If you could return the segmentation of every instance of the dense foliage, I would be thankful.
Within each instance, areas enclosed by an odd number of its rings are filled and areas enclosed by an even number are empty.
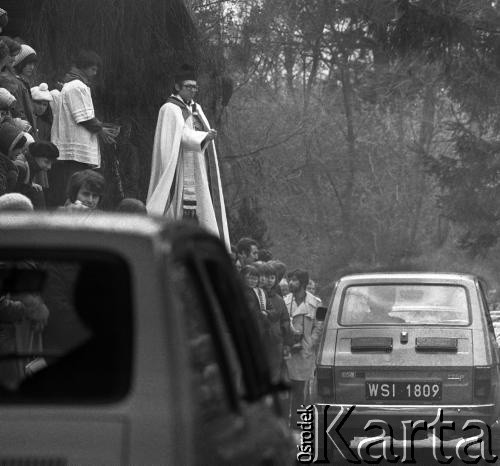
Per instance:
[[[234,80],[234,94],[220,120],[225,138],[220,142],[230,210],[249,197],[256,199],[270,231],[274,251],[292,266],[304,265],[325,282],[346,270],[411,267],[473,271],[494,278],[500,265],[493,260],[478,262],[472,256],[492,250],[498,238],[498,93],[500,15],[497,2],[469,0],[454,1],[420,0],[261,0],[215,1],[191,0],[189,5],[203,40],[203,56],[215,56]]]

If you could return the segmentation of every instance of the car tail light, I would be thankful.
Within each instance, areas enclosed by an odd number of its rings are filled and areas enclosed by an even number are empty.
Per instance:
[[[334,387],[333,366],[318,366],[316,370],[317,386],[317,392],[319,397],[324,398],[333,398],[334,394]]]
[[[492,370],[491,366],[478,366],[474,368],[474,395],[475,399],[483,401],[487,399],[490,395],[491,389],[491,376]]]

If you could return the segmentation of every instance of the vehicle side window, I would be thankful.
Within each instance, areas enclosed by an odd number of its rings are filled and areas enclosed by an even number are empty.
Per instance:
[[[227,374],[221,359],[220,351],[221,347],[226,351],[225,347],[213,330],[214,325],[220,326],[220,322],[214,322],[210,314],[215,309],[207,310],[207,303],[202,294],[190,269],[184,265],[177,263],[174,274],[175,286],[179,293],[183,315],[185,316],[186,334],[188,345],[192,386],[199,415],[206,420],[226,414],[231,410],[231,393],[234,387],[231,381],[231,374]]]
[[[230,377],[228,388],[229,402],[234,410],[240,410],[242,399],[252,402],[273,392],[267,355],[263,349],[257,319],[249,310],[243,286],[235,270],[225,247],[219,240],[182,225],[173,228],[173,239],[172,257],[175,262],[174,270],[183,267],[189,272],[188,287],[197,291],[203,312],[208,311],[212,316],[208,325],[218,324],[212,329],[218,334],[214,342],[214,348],[218,354],[222,372]]]
[[[250,312],[239,281],[233,271],[219,257],[214,255],[203,262],[213,289],[220,304],[222,314],[230,329],[231,347],[231,354],[236,354],[238,359],[237,367],[239,396],[244,395],[248,398],[257,398],[269,392],[270,388],[269,368],[266,354],[259,343],[260,337],[254,315]]]

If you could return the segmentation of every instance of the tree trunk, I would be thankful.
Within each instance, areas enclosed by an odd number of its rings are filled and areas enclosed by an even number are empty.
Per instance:
[[[434,121],[435,115],[436,99],[434,83],[429,83],[424,92],[422,112],[422,118],[418,143],[418,149],[415,154],[414,161],[414,190],[415,202],[414,213],[410,227],[408,253],[412,254],[416,251],[417,238],[422,211],[423,202],[426,192],[426,179],[424,167],[424,157],[429,154],[434,131]]]
[[[346,263],[352,258],[354,251],[352,233],[352,215],[353,193],[355,173],[355,163],[357,155],[356,150],[356,139],[354,127],[353,102],[353,92],[351,80],[351,76],[348,64],[348,59],[346,56],[340,70],[340,78],[342,85],[342,93],[346,123],[346,136],[348,151],[348,173],[345,182],[345,186],[342,194],[343,202],[341,213],[343,231],[344,249],[344,259]]]
[[[311,92],[316,79],[321,57],[321,51],[323,39],[323,31],[326,23],[328,7],[328,0],[324,0],[321,4],[318,10],[318,22],[315,26],[314,31],[314,42],[312,48],[312,59],[310,72],[307,80],[305,96],[304,97],[304,108],[306,112],[310,102]]]
[[[286,83],[287,91],[290,96],[294,96],[295,89],[294,88],[294,78],[293,73],[295,62],[295,55],[292,44],[290,43],[293,39],[292,36],[287,34],[285,38],[284,55],[284,64],[286,76]]]

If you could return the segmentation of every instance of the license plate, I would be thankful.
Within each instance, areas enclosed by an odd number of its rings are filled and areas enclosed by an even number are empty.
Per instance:
[[[366,400],[441,400],[442,390],[441,382],[388,382],[374,381],[365,383]]]

